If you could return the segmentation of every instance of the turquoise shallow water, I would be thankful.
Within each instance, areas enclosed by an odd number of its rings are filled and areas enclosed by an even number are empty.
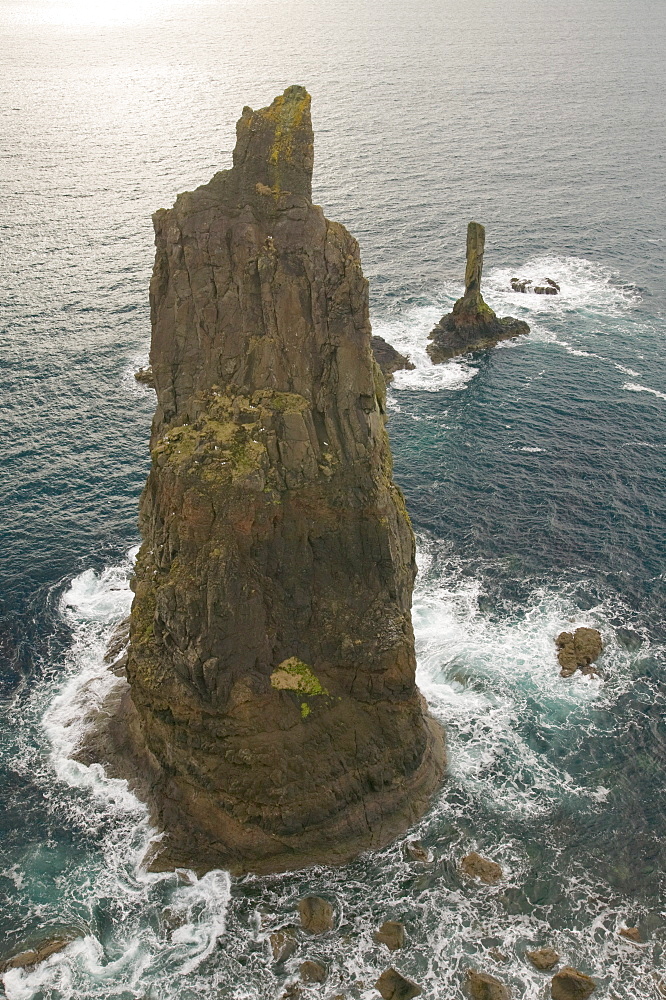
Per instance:
[[[524,961],[524,948],[549,943],[600,983],[596,997],[655,999],[666,968],[665,646],[664,601],[666,418],[663,152],[665,11],[659,2],[522,3],[493,0],[473,8],[456,2],[211,3],[2,0],[0,14],[6,37],[1,108],[6,142],[0,159],[2,292],[0,322],[4,436],[1,508],[0,929],[7,952],[47,929],[75,925],[84,937],[31,973],[13,972],[3,978],[8,1000],[278,998],[304,958],[324,959],[330,978],[307,995],[371,1000],[376,976],[392,961],[434,1000],[460,1000],[465,968],[487,968],[528,1000],[547,996],[547,980]],[[389,396],[395,467],[418,533],[420,568],[414,611],[421,686],[448,733],[450,773],[431,812],[415,832],[433,853],[429,867],[406,861],[400,843],[340,870],[321,869],[269,879],[143,874],[138,863],[151,834],[143,810],[121,784],[66,760],[85,707],[105,694],[100,662],[108,633],[130,605],[128,584],[153,396],[131,378],[149,347],[147,288],[152,262],[151,212],[229,163],[235,121],[243,105],[262,106],[293,81],[309,86],[317,137],[314,197],[357,236],[370,283],[374,330],[411,354],[417,369],[398,374]],[[466,222],[473,216],[487,225],[486,297],[497,311],[528,319],[530,337],[444,366],[431,366],[424,351],[428,331],[460,292]],[[269,962],[267,934],[294,918],[297,898],[312,889],[336,902],[337,933],[308,944],[281,970]],[[578,624],[598,625],[605,637],[604,680],[558,678],[553,636]],[[456,862],[472,848],[501,861],[507,878],[492,889],[462,883]],[[388,917],[405,921],[410,945],[392,957],[371,939],[375,925]],[[512,275],[559,280],[562,296],[545,299],[508,292]],[[619,939],[617,928],[638,923],[646,943],[638,947]]]

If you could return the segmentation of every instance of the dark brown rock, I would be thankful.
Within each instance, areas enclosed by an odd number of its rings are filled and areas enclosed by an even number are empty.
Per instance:
[[[296,952],[298,946],[298,942],[293,928],[283,928],[270,934],[269,939],[271,950],[275,963],[279,964],[284,962]]]
[[[334,922],[334,910],[332,905],[325,899],[315,896],[303,897],[299,902],[299,911],[302,927],[311,934],[320,934],[332,929]]]
[[[559,954],[552,948],[547,947],[541,949],[525,952],[526,956],[533,965],[541,971],[549,971],[557,965],[560,959]]]
[[[407,357],[401,354],[391,345],[380,336],[373,335],[371,339],[371,344],[374,358],[381,369],[387,383],[391,380],[395,372],[399,370],[414,370],[415,366]]]
[[[151,388],[156,389],[155,381],[152,369],[150,366],[137,370],[134,375],[136,381],[146,385]]]
[[[509,1000],[510,993],[507,987],[499,980],[491,975],[470,969],[467,974],[466,983],[466,989],[471,1000]]]
[[[147,799],[164,836],[151,867],[267,872],[345,862],[363,850],[381,847],[406,830],[424,812],[443,772],[443,738],[415,684],[415,660],[410,608],[415,569],[413,532],[401,493],[393,482],[385,418],[385,385],[371,354],[367,283],[362,274],[358,244],[341,225],[328,221],[311,199],[313,144],[309,94],[292,86],[267,109],[243,109],[232,167],[154,216],[157,252],[151,286],[152,340],[150,358],[158,397],[151,438],[152,468],[141,501],[140,526],[144,541],[136,562],[127,673],[130,688],[118,700],[132,733],[108,727],[98,747],[112,773],[125,774]]]
[[[327,977],[327,969],[322,963],[310,960],[302,962],[299,968],[300,977],[303,982],[318,983],[323,983]]]
[[[570,967],[565,967],[552,978],[551,985],[551,994],[552,1000],[586,1000],[596,988],[596,984],[592,978]]]
[[[375,987],[384,999],[382,1000],[411,1000],[423,992],[421,988],[414,982],[406,978],[394,969],[390,968],[381,974],[380,978],[375,982]]]
[[[619,934],[626,939],[634,943],[642,943],[642,937],[640,931],[637,927],[628,927],[620,929]]]
[[[591,664],[595,662],[603,650],[603,644],[601,636],[598,630],[586,627],[578,627],[574,633],[562,632],[556,639],[557,654],[561,669],[561,676],[566,677],[572,676],[579,668],[585,673],[599,673],[595,668],[590,669]]]
[[[72,930],[48,937],[34,944],[34,946],[18,953],[0,962],[0,975],[13,968],[29,968],[42,962],[52,955],[62,950],[74,940],[81,935],[82,931]]]
[[[463,857],[460,863],[460,867],[463,873],[470,877],[479,879],[483,882],[490,885],[494,885],[501,879],[503,874],[501,866],[493,861],[485,858],[474,852],[472,852]]]
[[[499,319],[485,302],[481,293],[481,282],[485,237],[485,228],[476,222],[469,222],[467,234],[467,259],[464,296],[455,303],[452,312],[445,315],[429,335],[430,343],[426,349],[434,363],[440,363],[460,354],[493,346],[501,340],[512,338],[529,333],[529,327],[525,322],[508,317]]]
[[[376,942],[384,944],[392,951],[398,950],[405,946],[405,929],[402,923],[395,921],[386,921],[381,926],[373,935]]]
[[[560,292],[560,285],[552,279],[548,278],[543,279],[544,283],[543,285],[532,287],[533,283],[530,279],[526,279],[522,280],[517,278],[512,278],[510,282],[512,291],[526,293],[531,291],[537,294],[541,294],[554,295]]]

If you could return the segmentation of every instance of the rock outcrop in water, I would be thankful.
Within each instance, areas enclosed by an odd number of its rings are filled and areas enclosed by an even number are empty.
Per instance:
[[[396,371],[403,370],[414,370],[415,366],[407,357],[401,354],[390,344],[383,337],[372,335],[371,344],[374,358],[381,369],[384,376],[387,382],[391,380]]]
[[[596,629],[585,627],[579,627],[573,633],[567,632],[560,633],[555,641],[558,652],[558,660],[561,667],[561,676],[570,677],[579,669],[585,674],[596,674],[600,672],[591,666],[598,658],[603,650],[603,644],[600,632]]]
[[[511,288],[514,292],[527,293],[532,292],[535,294],[556,295],[560,293],[560,285],[551,278],[545,278],[542,285],[533,286],[531,279],[520,279],[515,277],[510,280]]]
[[[415,685],[415,661],[410,609],[415,570],[413,533],[401,493],[394,483],[384,414],[385,382],[371,355],[367,283],[363,276],[357,243],[341,225],[329,221],[311,199],[313,147],[309,94],[301,87],[290,87],[267,108],[242,110],[232,168],[154,216],[157,252],[151,287],[152,341],[150,360],[158,398],[151,439],[152,466],[141,504],[142,545],[136,564],[127,675],[131,690],[120,707],[134,744],[135,773],[141,772],[157,821],[166,834],[153,867],[186,866],[264,872],[345,861],[360,851],[386,844],[423,813],[443,771],[443,739]]]
[[[587,1000],[596,989],[596,984],[592,978],[571,967],[566,966],[551,979],[551,994],[552,1000]]]
[[[499,318],[485,302],[481,293],[482,266],[485,243],[485,228],[476,222],[469,222],[467,234],[467,257],[465,277],[465,293],[454,305],[452,312],[446,314],[429,335],[430,343],[426,349],[434,363],[440,363],[460,354],[493,346],[500,341],[529,333],[529,324],[511,317]]]

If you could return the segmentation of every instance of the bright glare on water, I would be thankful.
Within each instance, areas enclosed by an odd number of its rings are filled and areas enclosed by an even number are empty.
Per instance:
[[[0,792],[0,958],[62,929],[77,930],[77,940],[36,968],[3,976],[8,1000],[273,1000],[297,979],[299,962],[314,958],[328,966],[327,984],[307,987],[305,997],[375,999],[374,981],[391,963],[421,985],[428,1000],[462,1000],[465,971],[472,966],[494,974],[525,1000],[548,996],[549,977],[530,966],[524,951],[547,944],[597,981],[599,1000],[658,1000],[666,975],[665,643],[664,604],[666,417],[663,158],[666,6],[657,0],[529,3],[507,0],[332,1],[0,0],[3,27],[0,352],[3,411],[0,548]],[[415,370],[398,373],[388,395],[394,460],[418,537],[420,571],[414,601],[419,683],[447,734],[449,774],[430,812],[411,834],[431,851],[431,864],[413,863],[399,843],[345,867],[265,878],[146,873],[139,863],[156,832],[126,784],[69,759],[86,717],[114,685],[101,662],[111,629],[128,611],[138,497],[148,469],[147,440],[155,396],[132,378],[147,356],[153,212],[229,164],[242,105],[263,106],[292,82],[309,87],[316,135],[314,199],[358,238],[370,286],[373,328],[414,360]],[[528,320],[531,336],[438,367],[425,351],[428,332],[461,292],[466,223],[473,217],[486,225],[485,295],[495,311]],[[268,934],[295,920],[298,898],[309,891],[325,895],[336,905],[336,932],[307,942],[281,967],[271,962]],[[559,678],[553,640],[561,629],[595,626],[604,634],[603,678]],[[500,862],[506,877],[495,887],[471,885],[458,875],[459,858],[473,849]],[[393,955],[373,940],[373,930],[387,918],[405,923],[408,946]],[[510,289],[511,277],[560,283],[560,297],[525,296]],[[644,943],[629,943],[617,932],[638,925]]]

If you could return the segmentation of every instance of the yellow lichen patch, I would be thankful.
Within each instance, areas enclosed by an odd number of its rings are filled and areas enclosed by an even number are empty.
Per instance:
[[[281,663],[271,675],[271,686],[278,690],[291,690],[303,694],[312,696],[317,695],[328,695],[329,693],[322,685],[310,667],[296,657],[291,657]]]
[[[290,161],[293,150],[293,132],[302,124],[303,118],[309,109],[310,103],[310,96],[304,89],[293,87],[287,92],[288,96],[279,95],[265,113],[267,118],[275,123],[275,139],[269,155],[269,161],[276,164],[281,157]]]

